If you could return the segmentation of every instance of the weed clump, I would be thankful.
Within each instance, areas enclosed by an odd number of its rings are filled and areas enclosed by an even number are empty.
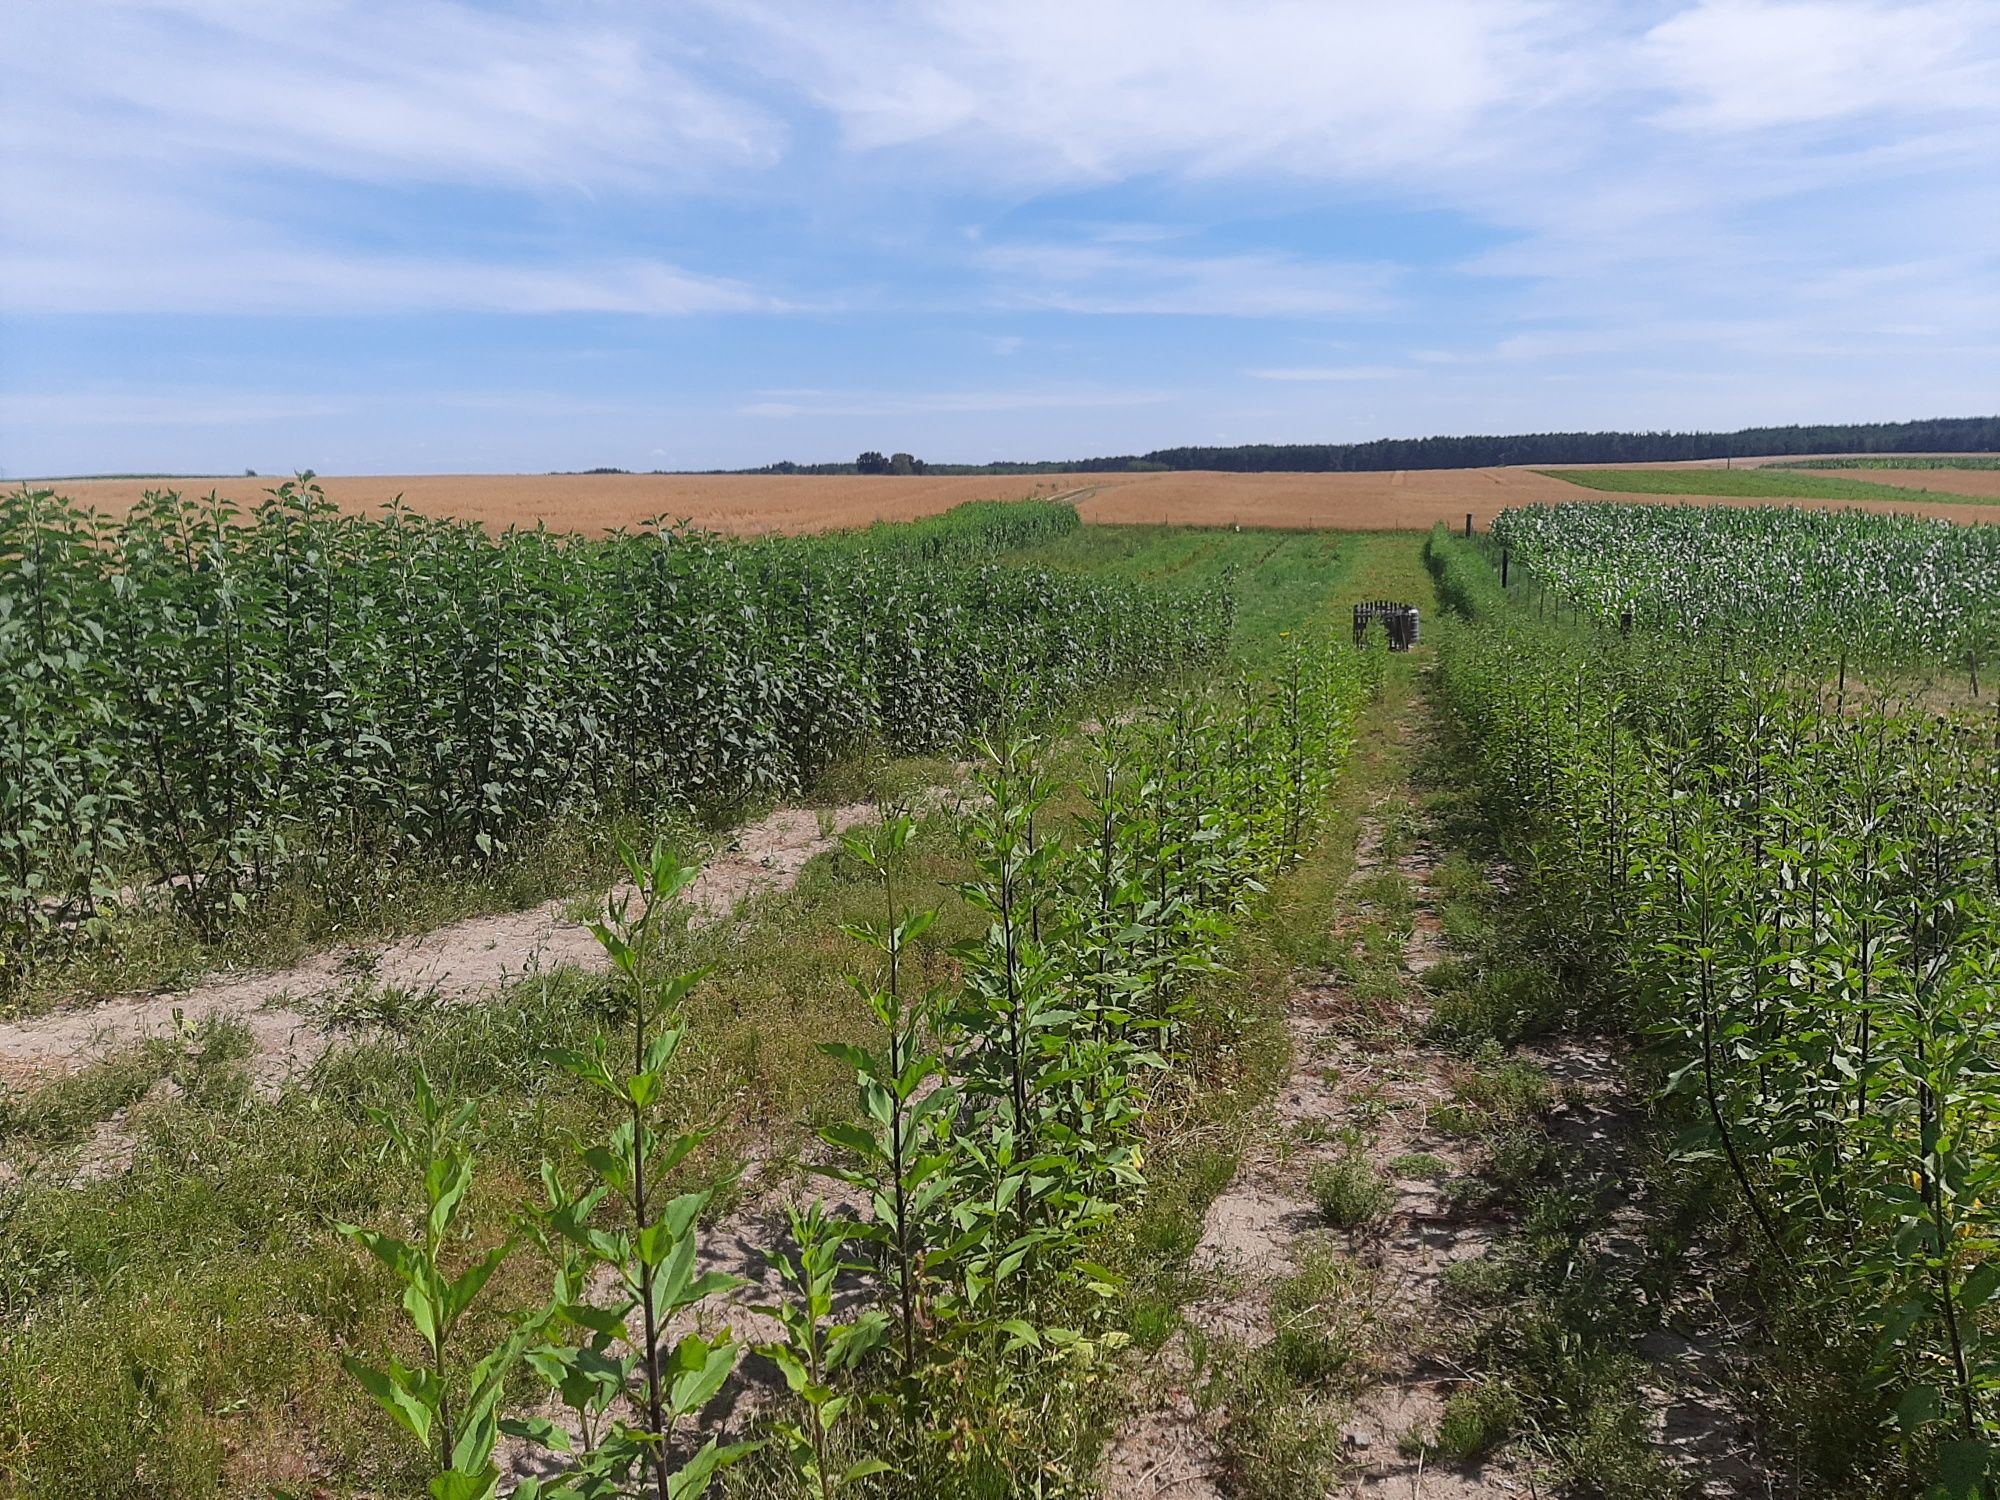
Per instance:
[[[1315,1206],[1322,1219],[1331,1226],[1351,1232],[1365,1228],[1385,1216],[1392,1200],[1392,1189],[1376,1169],[1359,1152],[1349,1152],[1334,1160],[1317,1165],[1308,1176],[1308,1186]]]
[[[1533,1064],[1516,1059],[1475,1066],[1460,1075],[1453,1086],[1456,1101],[1484,1113],[1493,1122],[1504,1125],[1520,1124],[1543,1115],[1554,1102],[1554,1090],[1546,1074]]]

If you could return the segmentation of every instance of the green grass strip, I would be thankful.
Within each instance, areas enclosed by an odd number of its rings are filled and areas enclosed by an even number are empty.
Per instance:
[[[1978,496],[1865,482],[1795,470],[1687,468],[1624,468],[1616,469],[1556,469],[1535,471],[1592,490],[1620,493],[1774,499],[1857,500],[1886,501],[1908,506],[1921,500],[1968,504],[1996,503]]]

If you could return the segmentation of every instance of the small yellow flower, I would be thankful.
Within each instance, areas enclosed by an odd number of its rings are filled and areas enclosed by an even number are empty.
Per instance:
[[[1919,1171],[1913,1170],[1909,1174],[1912,1187],[1920,1191],[1923,1189],[1923,1179],[1922,1175]]]

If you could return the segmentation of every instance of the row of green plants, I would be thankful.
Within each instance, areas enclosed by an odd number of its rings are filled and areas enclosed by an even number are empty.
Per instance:
[[[1868,456],[1787,460],[1764,466],[1771,468],[1817,470],[2000,470],[2000,456],[1934,456]]]
[[[704,978],[673,963],[678,897],[695,873],[664,852],[629,862],[636,894],[595,926],[622,988],[625,1043],[550,1051],[550,1066],[614,1101],[614,1129],[543,1169],[544,1201],[521,1205],[513,1236],[493,1246],[459,1244],[452,1225],[471,1188],[477,1129],[472,1110],[420,1091],[417,1119],[379,1122],[419,1185],[408,1228],[343,1227],[401,1286],[410,1335],[389,1359],[349,1360],[351,1372],[430,1460],[438,1500],[483,1500],[501,1485],[500,1457],[535,1450],[537,1475],[512,1491],[522,1497],[695,1496],[722,1470],[749,1460],[781,1491],[824,1500],[858,1485],[871,1494],[1081,1493],[1091,1477],[1069,1465],[1089,1403],[1122,1341],[1119,1275],[1098,1258],[1112,1222],[1146,1191],[1144,1145],[1164,1106],[1189,1086],[1178,1070],[1238,923],[1255,910],[1268,882],[1306,848],[1380,657],[1331,647],[1292,649],[1273,681],[1184,697],[1094,735],[1080,783],[1065,790],[1049,775],[1050,746],[1017,731],[983,742],[976,794],[958,822],[970,876],[952,896],[980,914],[980,931],[953,950],[953,978],[925,985],[912,955],[937,917],[936,893],[910,888],[904,854],[916,824],[894,808],[844,845],[878,882],[879,916],[846,929],[869,957],[850,982],[875,1040],[825,1047],[853,1072],[854,1112],[821,1130],[815,1170],[848,1186],[842,1208],[816,1198],[789,1208],[787,1232],[768,1248],[773,1296],[758,1309],[771,1336],[747,1345],[715,1320],[736,1279],[700,1272],[702,1221],[715,1187],[678,1174],[703,1134],[661,1131],[658,1108],[691,1043],[684,1021]],[[503,1259],[537,1254],[551,1279],[546,1301],[486,1322],[489,1336],[466,1348],[460,1332]],[[748,1429],[719,1433],[703,1414],[748,1357],[776,1369],[788,1398]]]
[[[1942,491],[1919,490],[1835,475],[1782,469],[1777,467],[1695,467],[1632,467],[1605,469],[1561,469],[1537,471],[1545,476],[1599,492],[1669,496],[1698,496],[1777,501],[1795,499],[1843,502],[1860,501],[1895,504],[1955,502],[1978,504],[1979,497]]]
[[[1671,633],[1564,630],[1503,607],[1442,635],[1437,688],[1468,748],[1486,810],[1524,874],[1550,960],[1603,1024],[1648,1038],[1667,1106],[1684,1125],[1683,1160],[1711,1163],[1733,1188],[1742,1234],[1788,1330],[1791,1357],[1842,1388],[1864,1418],[1816,1455],[1845,1484],[1954,1495],[1989,1494],[2000,1474],[2000,914],[2000,723],[1992,714],[1846,700],[1837,686],[1772,654]]]
[[[560,818],[605,812],[716,814],[799,791],[830,764],[869,745],[922,754],[960,745],[1008,710],[1033,714],[1108,685],[1151,681],[1213,659],[1233,620],[1228,590],[1177,591],[1005,565],[1001,554],[1061,537],[1079,524],[1073,507],[1047,502],[975,505],[926,521],[835,536],[737,541],[666,523],[599,540],[430,519],[393,504],[371,518],[340,513],[308,477],[276,487],[252,512],[157,491],[125,516],[95,515],[42,490],[0,496],[0,985],[37,954],[79,934],[103,936],[106,913],[150,900],[209,935],[284,876],[331,890],[388,869],[469,866],[502,858]]]
[[[1897,661],[1918,657],[1985,663],[2000,644],[2000,527],[1842,509],[1593,503],[1507,508],[1493,522],[1490,538],[1557,601],[1589,618],[1615,621],[1628,611],[1641,626],[1755,638],[1826,659],[1845,654],[1858,660]]]

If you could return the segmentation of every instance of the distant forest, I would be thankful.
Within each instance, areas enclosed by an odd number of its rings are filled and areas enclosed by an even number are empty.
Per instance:
[[[814,464],[776,463],[742,473],[777,474],[925,473],[958,475],[1185,470],[1331,472],[1483,467],[1487,466],[1651,462],[1796,454],[1887,454],[1921,452],[2000,452],[2000,415],[1890,423],[1805,425],[1748,428],[1730,432],[1577,432],[1387,439],[1348,444],[1258,444],[1160,449],[1145,454],[1072,460],[973,464],[926,463],[901,452],[888,459],[873,450],[848,463]]]

